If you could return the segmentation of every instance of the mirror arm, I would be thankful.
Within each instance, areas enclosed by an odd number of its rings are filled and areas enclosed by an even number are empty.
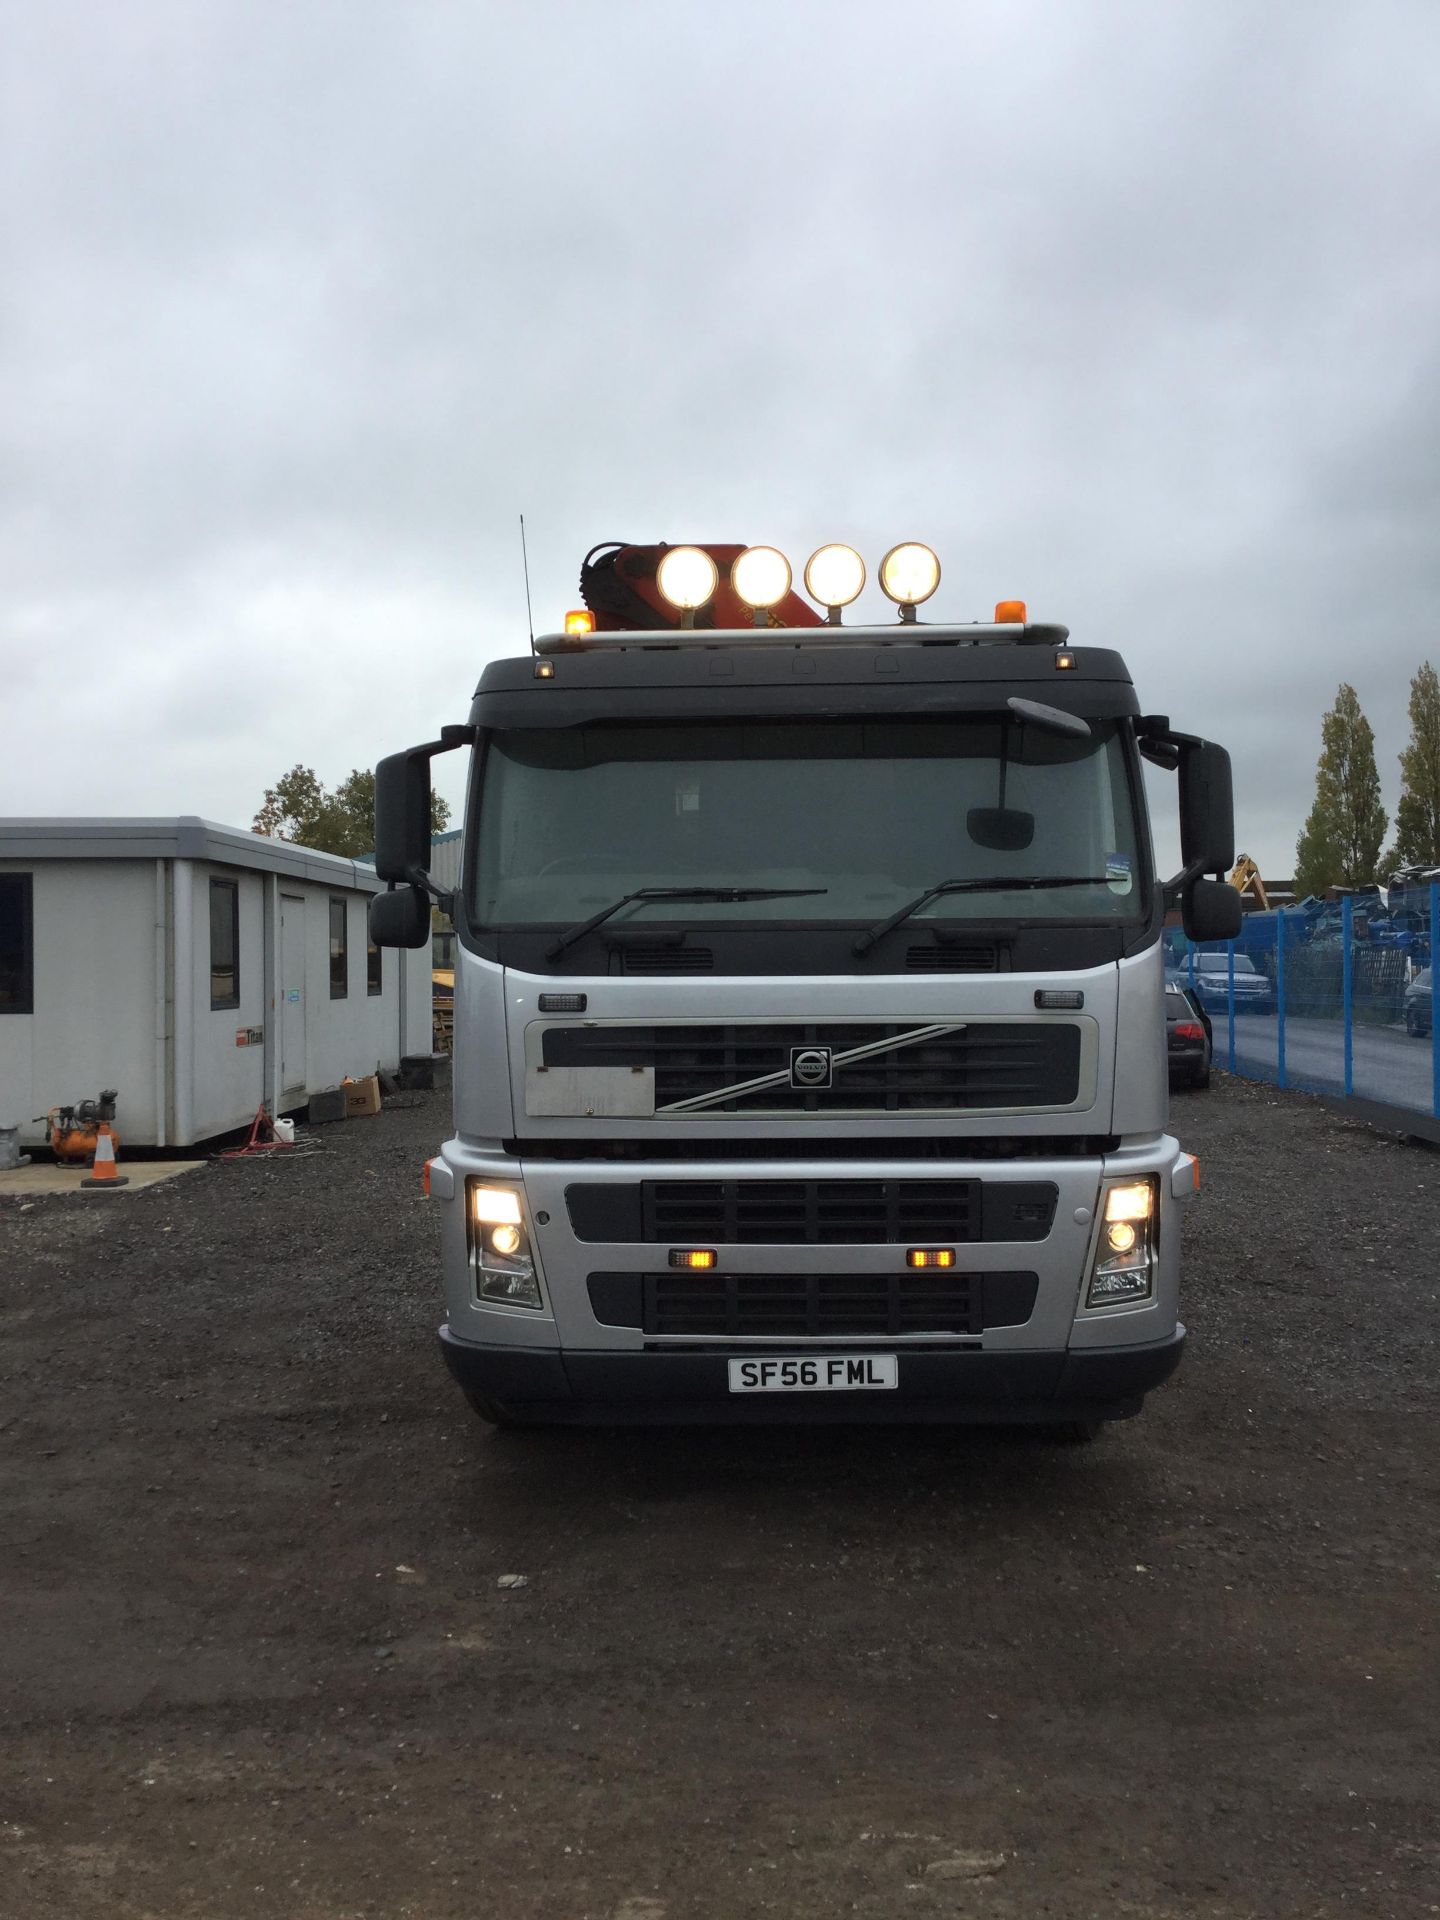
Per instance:
[[[439,738],[410,749],[406,756],[407,760],[428,762],[437,755],[476,744],[479,729],[470,723],[443,725]],[[427,869],[413,865],[406,868],[406,881],[424,892],[453,917],[454,892],[437,886]]]
[[[1162,885],[1162,897],[1164,906],[1167,910],[1181,904],[1185,895],[1196,881],[1204,877],[1203,862],[1195,861],[1186,866],[1182,871]],[[1217,878],[1224,878],[1217,873]]]

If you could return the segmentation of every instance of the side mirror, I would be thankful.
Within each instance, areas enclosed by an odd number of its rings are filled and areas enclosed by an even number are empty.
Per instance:
[[[371,896],[368,911],[369,936],[377,947],[421,948],[430,942],[432,926],[429,896],[413,884]]]
[[[1199,879],[1187,890],[1182,902],[1182,921],[1185,933],[1191,941],[1200,944],[1232,940],[1240,934],[1242,922],[1242,908],[1240,893],[1226,881]]]
[[[1179,768],[1179,802],[1182,860],[1184,867],[1210,873],[1228,871],[1235,862],[1231,761],[1226,750],[1210,742],[1201,742],[1182,751]]]
[[[969,809],[967,816],[967,832],[974,843],[987,849],[999,851],[1019,851],[1029,847],[1034,838],[1035,818],[1032,812],[1004,807],[978,808]]]
[[[414,749],[385,757],[377,764],[375,779],[375,861],[378,878],[392,882],[410,882],[417,872],[427,872],[430,859],[430,773],[428,752]],[[418,941],[395,943],[417,945]]]

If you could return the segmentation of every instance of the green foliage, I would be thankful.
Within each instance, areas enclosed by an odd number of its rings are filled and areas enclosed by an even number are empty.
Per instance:
[[[1421,666],[1410,685],[1409,712],[1411,727],[1410,742],[1400,754],[1402,788],[1395,819],[1395,842],[1384,866],[1387,873],[1402,864],[1416,863],[1426,866],[1440,865],[1440,677],[1428,661]]]
[[[1362,887],[1374,882],[1387,823],[1375,760],[1373,731],[1364,716],[1353,687],[1342,682],[1332,709],[1324,716],[1314,804],[1297,843],[1296,896],[1321,895],[1331,886]]]
[[[253,832],[352,858],[371,853],[374,847],[374,773],[368,769],[354,769],[332,792],[323,786],[313,769],[298,764],[265,791],[264,800],[252,823]],[[449,803],[431,794],[431,835],[444,831],[450,819]]]

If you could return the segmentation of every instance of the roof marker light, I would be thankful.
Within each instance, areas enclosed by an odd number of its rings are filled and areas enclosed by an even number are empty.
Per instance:
[[[1057,670],[1066,670],[1073,669],[1075,663],[1073,654],[1068,651],[1058,651],[1055,656],[1055,666]]]
[[[883,593],[899,606],[901,621],[914,621],[916,606],[931,597],[937,589],[941,575],[940,561],[932,549],[919,542],[905,542],[891,548],[880,564],[879,579]]]
[[[805,588],[810,597],[826,608],[830,624],[841,625],[841,609],[857,599],[866,582],[866,571],[863,559],[855,549],[841,543],[830,543],[816,550],[807,561],[804,571]]]
[[[1025,624],[1027,619],[1026,603],[1022,600],[1006,600],[996,603],[994,618],[996,624]]]
[[[749,547],[736,558],[731,570],[731,585],[738,598],[754,611],[757,625],[763,623],[767,610],[775,606],[789,593],[792,582],[792,570],[786,557],[772,546]]]
[[[668,549],[659,562],[656,578],[659,591],[668,602],[682,613],[682,626],[693,626],[693,613],[712,599],[719,582],[718,568],[710,554],[694,546],[676,546]]]
[[[591,634],[595,631],[595,617],[593,612],[588,609],[573,609],[566,612],[564,620],[564,631],[567,636],[583,636]]]

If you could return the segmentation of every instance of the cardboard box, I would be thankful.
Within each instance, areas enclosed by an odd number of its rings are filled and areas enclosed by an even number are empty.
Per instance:
[[[381,1109],[381,1099],[378,1075],[372,1074],[357,1080],[347,1080],[344,1085],[346,1119],[378,1114]]]

